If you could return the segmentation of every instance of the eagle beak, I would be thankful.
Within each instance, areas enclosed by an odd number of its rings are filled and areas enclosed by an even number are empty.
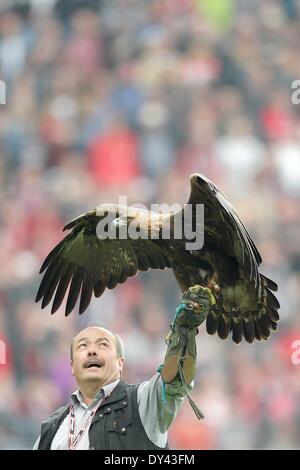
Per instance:
[[[130,220],[131,219],[127,216],[121,216],[121,217],[114,219],[111,224],[112,228],[118,228],[127,227]]]

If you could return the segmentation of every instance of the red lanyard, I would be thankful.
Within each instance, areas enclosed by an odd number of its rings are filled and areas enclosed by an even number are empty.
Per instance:
[[[70,407],[69,420],[68,444],[68,449],[71,450],[75,450],[83,436],[86,430],[89,426],[90,425],[97,410],[102,403],[105,399],[107,397],[105,397],[99,402],[98,402],[92,410],[90,414],[84,422],[77,434],[75,436],[75,427],[76,423],[74,407],[72,403]]]

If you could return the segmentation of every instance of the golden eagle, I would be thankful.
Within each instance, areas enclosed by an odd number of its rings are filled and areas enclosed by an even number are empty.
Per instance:
[[[204,204],[204,244],[201,250],[190,250],[186,248],[186,241],[183,235],[181,239],[174,237],[174,223],[176,215],[183,215],[185,208],[179,213],[162,214],[136,208],[109,204],[100,205],[96,209],[80,215],[65,226],[64,230],[72,230],[47,256],[40,270],[45,272],[37,293],[36,302],[42,300],[42,308],[46,307],[54,296],[51,313],[57,312],[69,287],[65,315],[70,315],[80,295],[79,313],[82,314],[88,306],[94,293],[95,297],[100,297],[106,288],[112,289],[140,271],[172,268],[182,292],[196,284],[210,288],[216,300],[206,319],[206,329],[209,334],[217,333],[221,339],[226,339],[231,332],[234,343],[241,343],[243,336],[249,344],[255,340],[268,339],[271,330],[277,329],[279,303],[272,291],[277,291],[277,284],[260,273],[258,269],[262,259],[251,237],[230,203],[218,188],[207,178],[199,174],[194,174],[190,176],[191,188],[190,198],[186,207],[192,208],[192,223],[196,230],[201,228],[195,219],[196,207],[200,204]],[[141,234],[151,234],[151,237],[101,238],[97,231],[97,224],[112,214],[111,225],[119,229],[132,223],[139,229]],[[169,240],[161,236],[167,223],[171,227]]]

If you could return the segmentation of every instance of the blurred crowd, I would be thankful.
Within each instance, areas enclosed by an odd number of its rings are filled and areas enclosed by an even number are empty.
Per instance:
[[[75,387],[70,371],[69,345],[73,335],[90,322],[98,322],[120,334],[125,344],[125,379],[131,383],[139,383],[151,377],[163,359],[165,350],[164,338],[181,295],[171,272],[152,271],[138,276],[93,302],[82,318],[76,312],[66,319],[62,307],[52,318],[48,308],[42,311],[34,299],[40,279],[38,272],[43,258],[62,237],[62,227],[69,219],[104,202],[118,202],[118,195],[128,195],[128,203],[186,203],[189,193],[189,174],[199,171],[213,180],[227,195],[251,233],[263,257],[262,272],[278,282],[281,319],[278,331],[266,342],[237,345],[207,335],[203,326],[197,338],[198,352],[197,371],[193,396],[207,418],[199,423],[186,402],[170,431],[170,447],[178,449],[284,449],[300,448],[300,361],[292,360],[296,340],[300,340],[300,106],[291,101],[293,80],[300,79],[299,37],[300,33],[300,0],[2,0],[0,8],[0,79],[6,83],[6,104],[0,104],[0,343],[5,346],[6,362],[0,365],[0,449],[31,448],[39,432],[40,422],[65,402]]]

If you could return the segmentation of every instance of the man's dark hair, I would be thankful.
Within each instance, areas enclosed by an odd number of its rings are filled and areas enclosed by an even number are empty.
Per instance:
[[[117,354],[117,358],[124,357],[124,347],[123,342],[120,336],[119,335],[112,332],[109,329],[102,325],[98,324],[89,324],[85,329],[87,328],[94,327],[106,329],[108,331],[112,334],[115,340]],[[70,349],[70,353],[71,361],[73,361],[73,355],[74,337],[71,342]]]

